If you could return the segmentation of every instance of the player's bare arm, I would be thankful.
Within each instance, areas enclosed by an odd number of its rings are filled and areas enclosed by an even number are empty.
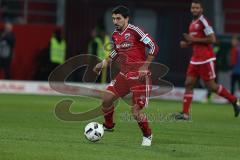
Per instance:
[[[190,43],[186,41],[180,41],[180,48],[186,48],[190,47]]]
[[[93,70],[95,73],[99,75],[101,73],[102,69],[107,67],[108,66],[110,62],[110,58],[108,57],[106,58],[95,66]]]
[[[186,41],[191,44],[194,43],[210,44],[212,44],[216,43],[216,37],[214,33],[207,36],[203,38],[200,38],[194,37],[188,34],[184,33],[183,35]]]

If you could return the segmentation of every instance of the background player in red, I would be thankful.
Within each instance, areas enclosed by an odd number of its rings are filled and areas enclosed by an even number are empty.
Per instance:
[[[104,124],[105,130],[111,130],[114,128],[113,117],[114,106],[113,102],[119,98],[119,97],[123,97],[131,92],[132,94],[132,105],[131,109],[133,116],[136,120],[143,134],[142,146],[151,146],[152,136],[151,130],[149,126],[147,116],[140,111],[148,104],[148,99],[151,87],[151,78],[149,69],[149,65],[153,60],[158,51],[158,47],[151,37],[146,33],[139,28],[133,25],[129,24],[129,9],[124,6],[119,6],[114,8],[112,12],[113,23],[116,29],[113,33],[112,38],[115,46],[109,57],[105,59],[100,63],[95,66],[94,71],[98,74],[104,66],[105,67],[112,62],[118,62],[120,66],[120,71],[118,74],[107,88],[107,92],[103,96],[103,101],[102,103],[105,121]],[[145,51],[146,47],[150,49],[147,57]]]
[[[216,42],[216,38],[213,30],[209,23],[203,15],[203,7],[201,1],[197,0],[193,0],[191,4],[191,11],[193,16],[193,20],[189,27],[189,34],[183,34],[185,40],[180,42],[180,47],[183,48],[192,47],[193,51],[192,57],[187,71],[187,75],[185,83],[185,92],[183,100],[183,111],[176,115],[176,119],[181,119],[185,120],[189,119],[189,111],[193,96],[193,89],[199,77],[204,81],[207,88],[212,91],[225,98],[233,105],[235,117],[239,115],[240,110],[239,103],[237,99],[234,95],[230,94],[224,86],[216,84],[215,79],[216,78],[214,64],[216,58],[214,54],[212,44]]]

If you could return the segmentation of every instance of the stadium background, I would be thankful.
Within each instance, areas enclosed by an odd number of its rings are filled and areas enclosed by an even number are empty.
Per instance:
[[[14,25],[14,32],[16,36],[16,46],[11,68],[13,78],[9,81],[3,80],[3,72],[0,73],[0,160],[18,160],[33,159],[37,160],[70,159],[76,160],[121,159],[135,159],[139,160],[154,159],[166,159],[170,160],[181,159],[194,159],[198,160],[207,159],[224,159],[239,160],[240,144],[240,136],[239,120],[233,117],[231,105],[227,104],[203,103],[193,102],[191,122],[177,122],[167,119],[169,114],[180,111],[182,106],[181,101],[184,92],[183,87],[185,73],[192,51],[179,49],[178,44],[183,32],[187,32],[188,25],[191,20],[191,15],[189,10],[191,0],[125,0],[42,0],[0,0],[0,29],[4,24],[3,15],[7,13]],[[153,35],[161,47],[157,60],[171,68],[165,79],[173,83],[176,88],[170,93],[158,99],[151,100],[149,107],[146,111],[155,118],[161,118],[151,122],[154,138],[152,148],[140,148],[141,136],[135,123],[124,116],[129,114],[129,106],[121,101],[116,111],[115,118],[117,124],[115,133],[105,133],[103,139],[97,143],[92,143],[86,140],[83,135],[83,128],[89,122],[64,122],[55,117],[54,110],[55,105],[64,99],[72,99],[76,102],[72,105],[71,112],[83,112],[99,105],[100,100],[89,96],[96,94],[95,90],[86,97],[62,95],[50,89],[47,76],[35,78],[39,70],[38,65],[44,58],[49,59],[45,51],[54,30],[61,29],[65,32],[65,37],[67,41],[67,58],[80,54],[86,54],[91,31],[98,23],[104,23],[110,35],[113,28],[111,23],[110,10],[117,4],[128,5],[132,12],[132,23],[141,26]],[[240,33],[240,0],[203,0],[205,7],[205,14],[213,24],[214,28],[221,43],[221,49],[219,60],[222,64],[219,73],[219,81],[229,89],[231,69],[229,65],[229,49],[232,35]],[[105,85],[95,84],[86,84],[81,82],[81,71],[75,71],[69,80],[75,85],[80,85],[100,90]],[[206,96],[206,90],[200,89],[195,92],[194,99],[200,101]],[[102,122],[102,116],[95,121]],[[216,98],[217,102],[226,102]],[[65,90],[72,91],[67,86]],[[43,62],[42,66],[47,65]],[[170,101],[174,99],[179,101]]]
[[[15,23],[14,24],[14,32],[16,35],[16,42],[15,53],[12,64],[12,72],[14,80],[36,80],[33,76],[37,74],[38,69],[36,65],[43,51],[47,46],[52,33],[57,28],[61,28],[65,33],[65,37],[67,41],[67,58],[80,54],[86,54],[88,43],[90,39],[91,30],[100,23],[104,23],[106,27],[108,34],[111,35],[113,28],[111,20],[111,11],[112,7],[118,4],[123,4],[130,7],[132,16],[131,22],[142,27],[147,31],[151,33],[161,47],[157,61],[166,65],[171,69],[165,79],[174,83],[175,86],[183,86],[186,68],[191,54],[191,50],[182,50],[177,46],[182,37],[182,33],[187,32],[188,25],[191,20],[191,15],[189,11],[189,4],[192,0],[160,0],[139,1],[137,2],[132,0],[126,1],[116,1],[106,0],[102,1],[88,0],[67,0],[69,1],[59,0],[42,1],[34,0],[2,0],[1,3],[8,5],[8,12]],[[238,8],[240,4],[237,0],[214,0],[210,1],[204,0],[205,14],[211,21],[217,34],[222,46],[221,55],[219,60],[222,64],[220,69],[219,80],[229,88],[229,61],[229,48],[231,35],[236,34],[240,32],[240,25],[238,19],[240,15]],[[80,76],[81,72],[75,72],[72,77],[71,81],[81,82]],[[3,21],[0,26],[3,27]]]

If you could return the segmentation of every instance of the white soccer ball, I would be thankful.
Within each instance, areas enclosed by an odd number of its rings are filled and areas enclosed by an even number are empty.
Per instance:
[[[96,122],[92,122],[88,124],[87,124],[85,128],[84,134],[87,139],[92,142],[94,142],[98,141],[103,137],[104,133],[103,125]]]

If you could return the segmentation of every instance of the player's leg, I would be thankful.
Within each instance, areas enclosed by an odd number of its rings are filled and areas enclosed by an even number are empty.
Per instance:
[[[175,119],[180,120],[188,120],[189,118],[189,114],[192,101],[193,95],[193,91],[194,87],[197,82],[198,78],[194,76],[187,76],[185,82],[185,92],[183,98],[183,105],[182,112],[181,112],[175,116]]]
[[[102,98],[102,110],[104,114],[104,120],[105,120],[103,125],[105,130],[109,131],[113,130],[115,124],[113,122],[114,105],[114,103],[118,98],[118,96],[117,96],[113,93],[109,91],[105,91],[107,92],[104,92],[104,94]]]
[[[206,87],[213,92],[214,92],[220,96],[221,96],[227,99],[233,106],[235,114],[235,118],[236,117],[238,116],[240,111],[240,106],[239,108],[237,97],[236,97],[229,92],[224,86],[220,85],[218,85],[215,81],[216,76],[214,67],[214,63],[212,62],[202,65],[201,66],[201,77],[205,82]]]
[[[229,92],[224,86],[220,85],[219,85],[214,81],[216,80],[208,80],[210,81],[206,81],[205,83],[209,90],[212,90],[210,91],[214,92],[220,96],[224,97],[225,98],[232,104],[234,109],[234,114],[236,118],[239,115],[240,111],[240,106],[238,102],[237,97],[236,97]]]
[[[142,107],[137,104],[135,104],[131,109],[132,114],[134,118],[137,122],[143,134],[143,137],[142,146],[151,146],[152,137],[152,133],[149,125],[148,119],[146,115],[147,114],[145,114],[141,112],[142,108]]]
[[[103,108],[105,122],[103,124],[106,131],[112,131],[114,127],[115,123],[113,123],[113,116],[115,105],[114,107],[114,102],[120,97],[122,97],[129,93],[129,88],[128,88],[126,80],[124,76],[120,74],[118,74],[115,79],[111,81],[110,85],[107,87],[107,91],[104,94],[102,98],[103,100],[102,104]]]
[[[192,101],[193,95],[193,91],[194,87],[197,82],[198,78],[197,77],[187,76],[185,83],[185,92],[183,100],[183,112],[187,114],[189,114],[190,106]]]
[[[152,89],[151,85],[151,81],[150,77],[146,77],[146,81],[145,82],[133,81],[130,80],[129,83],[131,87],[131,90],[133,94],[132,100],[133,104],[131,108],[131,111],[134,118],[137,122],[142,132],[143,136],[142,146],[151,146],[152,138],[152,133],[149,124],[147,116],[142,111],[143,108],[148,106],[148,102],[150,95],[151,89]]]
[[[180,114],[175,115],[175,119],[178,120],[188,120],[189,118],[189,112],[192,101],[193,95],[193,91],[194,87],[197,82],[199,75],[199,65],[197,65],[189,64],[187,71],[187,76],[185,82],[185,92],[183,98],[183,103],[182,112],[178,113]]]

